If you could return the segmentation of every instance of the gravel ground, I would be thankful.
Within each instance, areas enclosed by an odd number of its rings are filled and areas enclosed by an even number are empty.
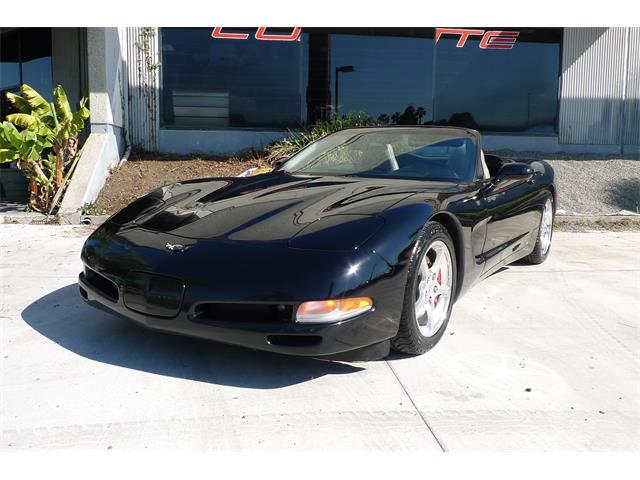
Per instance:
[[[608,214],[617,213],[623,210],[635,213],[640,213],[640,160],[595,160],[589,161],[553,160],[549,162],[554,167],[559,195],[558,208],[564,210],[569,214]]]
[[[552,155],[529,152],[497,151],[492,153],[506,158],[523,159],[539,158],[548,161],[554,169],[558,194],[558,209],[568,214],[593,215],[607,215],[619,213],[624,210],[628,213],[640,213],[640,158],[618,158],[605,156],[565,154]]]

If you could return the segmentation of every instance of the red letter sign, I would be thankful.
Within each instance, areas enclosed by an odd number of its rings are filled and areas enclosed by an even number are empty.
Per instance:
[[[222,27],[214,27],[211,35],[213,38],[228,39],[237,39],[246,40],[249,36],[249,34],[241,33],[226,33],[222,32]]]
[[[515,42],[519,34],[519,31],[487,31],[484,35],[480,43],[479,47],[483,49],[512,49]]]
[[[269,34],[265,33],[267,27],[259,27],[254,37],[259,40],[282,41],[295,41],[299,39],[301,32],[301,28],[297,27],[293,28],[293,32],[289,35]]]
[[[438,41],[442,34],[446,34],[461,35],[456,45],[457,48],[462,48],[465,44],[469,36],[474,35],[483,35],[484,30],[463,29],[443,28],[436,28],[435,41]]]
[[[294,27],[291,34],[267,34],[266,31],[267,27],[259,27],[254,37],[258,40],[277,41],[296,41],[300,39],[301,31],[301,27]],[[214,38],[223,39],[232,39],[245,40],[249,38],[249,33],[237,33],[223,32],[221,27],[215,27],[210,35]]]

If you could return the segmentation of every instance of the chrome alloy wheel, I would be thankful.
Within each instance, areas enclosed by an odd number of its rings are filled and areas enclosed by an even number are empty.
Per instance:
[[[429,247],[420,264],[417,282],[415,305],[415,317],[421,334],[425,337],[431,337],[437,333],[446,318],[452,294],[452,265],[451,254],[446,244],[440,240],[436,240]]]
[[[549,249],[551,243],[553,224],[553,207],[550,199],[547,199],[545,203],[542,215],[540,227],[540,232],[539,236],[540,246],[542,255],[545,255]]]

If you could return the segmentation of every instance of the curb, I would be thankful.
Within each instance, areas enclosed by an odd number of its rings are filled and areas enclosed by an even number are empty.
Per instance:
[[[640,215],[616,215],[594,216],[572,215],[559,215],[555,217],[554,225],[555,229],[559,231],[577,232],[596,231],[615,231],[619,232],[628,231],[640,231]]]
[[[560,215],[560,214],[555,217],[556,221],[560,221],[568,223],[579,223],[594,222],[611,223],[623,221],[640,222],[640,215],[635,214],[631,215],[620,215],[616,214],[610,215]]]
[[[32,212],[17,212],[6,214],[0,214],[0,224],[22,224],[45,225],[93,225],[98,226],[105,222],[111,215],[82,215],[78,212],[68,213],[61,213],[57,215],[48,216],[44,214]],[[638,229],[640,228],[640,215],[619,215],[615,214],[611,215],[574,215],[558,214],[555,219],[556,226],[562,228],[563,226],[572,227],[592,227],[598,229],[602,229],[609,225],[614,226],[618,228],[627,226]]]
[[[0,214],[0,224],[55,224],[59,223],[57,218],[54,216],[48,216],[44,214],[32,212],[15,212],[17,213],[4,214]]]
[[[111,215],[82,215],[78,212],[74,213],[61,214],[48,216],[44,214],[32,212],[17,212],[19,213],[0,214],[0,224],[52,225],[102,225]]]

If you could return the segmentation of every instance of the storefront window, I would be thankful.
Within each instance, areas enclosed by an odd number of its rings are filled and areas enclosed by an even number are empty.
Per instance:
[[[480,48],[482,35],[469,36],[462,48],[457,46],[461,35],[442,36],[437,43],[435,51],[434,122],[441,124],[463,126],[484,131],[542,133],[553,133],[556,129],[561,30],[557,29],[539,29],[535,30],[501,29],[517,32],[517,39],[511,48]],[[490,32],[495,29],[483,29]]]
[[[0,33],[0,90],[5,91],[9,89],[20,85],[21,80],[19,47],[20,39],[19,30],[15,29],[10,31]]]
[[[387,35],[376,32],[372,35],[332,33],[329,40],[331,56],[332,88],[335,103],[335,91],[339,93],[338,103],[339,113],[354,112],[362,112],[387,124],[421,124],[432,120],[432,80],[433,44],[432,29],[422,29],[428,32],[408,32],[404,35]],[[345,66],[347,71],[340,72]],[[336,89],[336,80],[340,83]]]
[[[561,29],[519,29],[513,48],[481,48],[482,35],[469,36],[463,46],[459,46],[459,36],[444,34],[435,41],[435,28],[305,28],[298,41],[268,41],[255,39],[256,29],[225,29],[225,33],[248,33],[244,39],[212,38],[212,29],[166,28],[161,30],[162,46],[162,124],[164,128],[208,129],[223,128],[250,128],[283,130],[352,112],[361,112],[383,124],[447,124],[471,127],[484,131],[553,133],[556,128]]]
[[[162,97],[164,126],[187,128],[212,128],[221,127],[282,129],[300,125],[303,113],[302,96],[306,46],[304,42],[261,41],[251,37],[245,40],[211,38],[211,29],[201,28],[163,28],[162,33]]]
[[[0,32],[0,112],[2,119],[11,111],[4,93],[18,91],[21,85],[25,83],[35,89],[48,100],[52,100],[53,83],[52,78],[51,43],[51,30],[47,28],[2,28]]]

